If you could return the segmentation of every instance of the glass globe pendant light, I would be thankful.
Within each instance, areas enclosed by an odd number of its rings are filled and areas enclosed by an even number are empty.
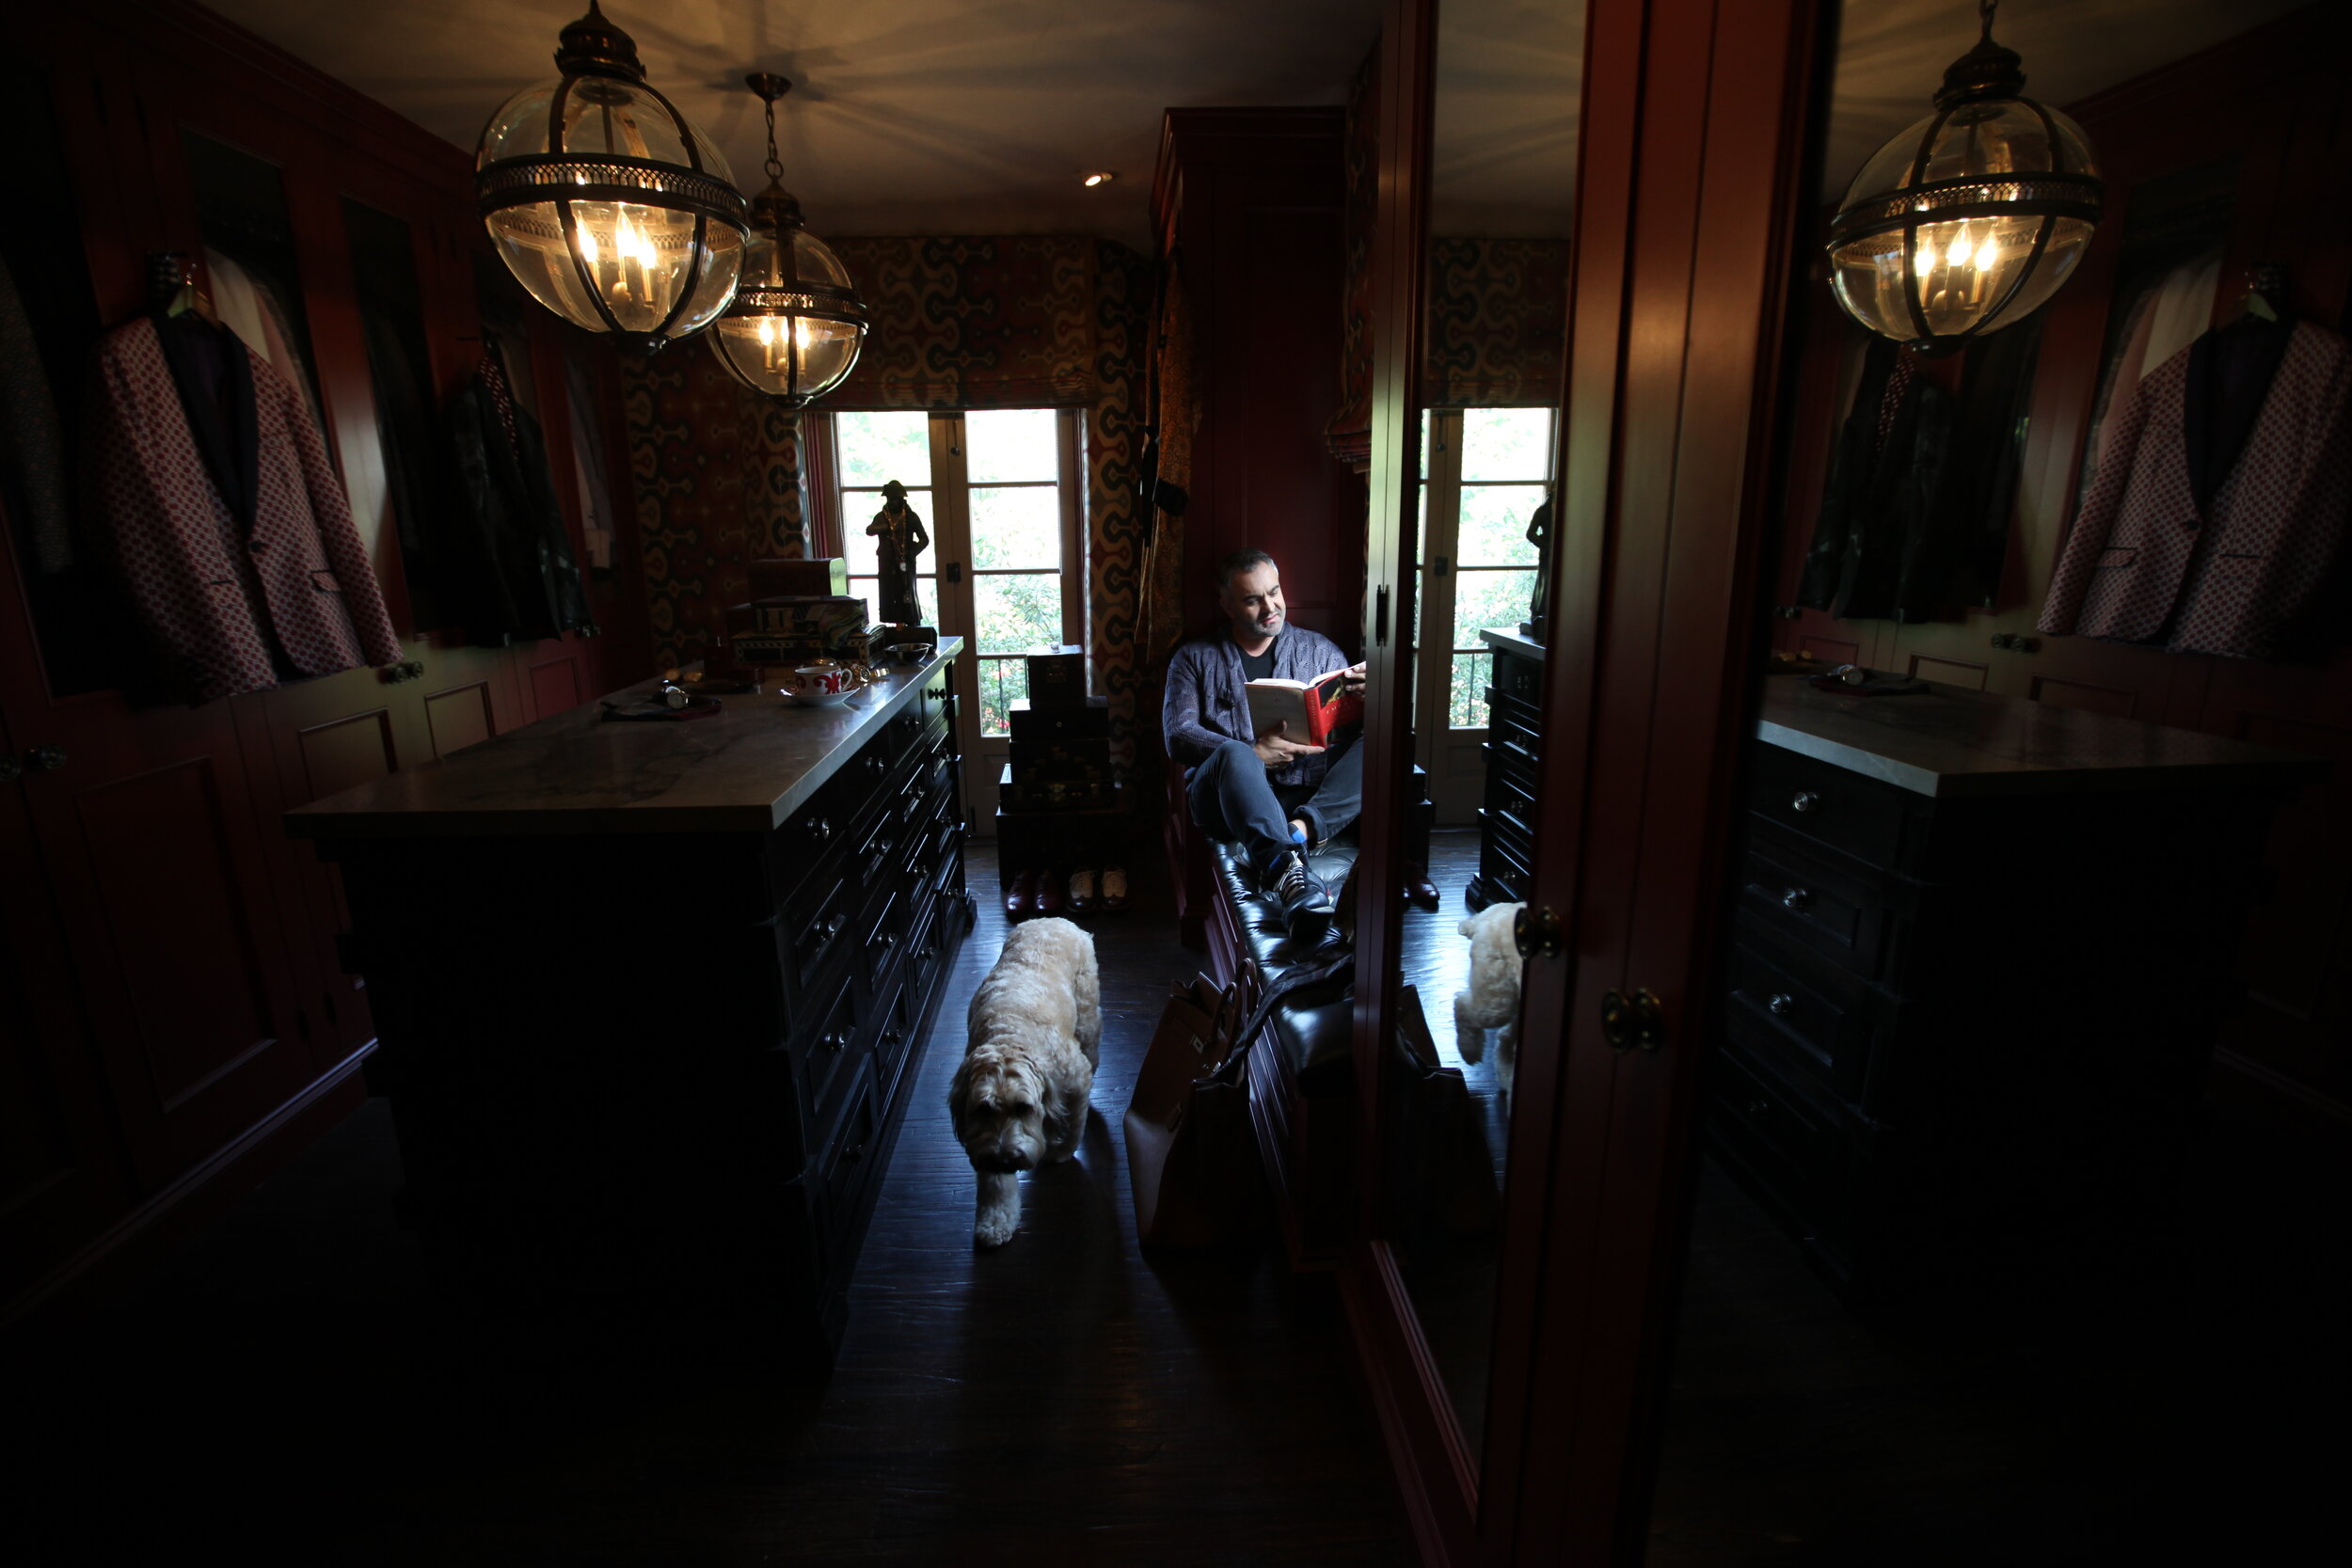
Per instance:
[[[2103,189],[2088,140],[2069,117],[2023,95],[2022,58],[1991,37],[1996,0],[1979,0],[1983,31],[1978,44],[1947,69],[1931,114],[1884,145],[1857,174],[1831,228],[1832,285],[1841,307],[1864,326],[1925,353],[1947,351],[2024,319],[2051,297],[2081,261],[2101,214]]]
[[[556,59],[562,77],[517,92],[489,119],[477,150],[478,207],[504,264],[537,300],[573,324],[650,350],[706,326],[736,292],[749,216],[723,155],[662,94],[645,84],[631,38],[605,18],[594,0],[587,14],[562,30]]]
[[[837,255],[804,228],[798,199],[783,188],[775,135],[775,102],[789,90],[789,82],[774,73],[757,72],[746,76],[747,85],[766,102],[769,186],[752,201],[752,232],[738,294],[719,319],[708,340],[716,357],[746,387],[797,407],[805,405],[838,385],[853,369],[868,327],[868,312]]]

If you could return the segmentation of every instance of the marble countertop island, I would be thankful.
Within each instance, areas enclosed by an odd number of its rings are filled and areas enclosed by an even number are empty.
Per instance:
[[[681,721],[607,721],[600,703],[587,704],[485,741],[437,763],[405,770],[286,812],[287,833],[308,839],[483,837],[544,834],[769,832],[784,823],[879,727],[917,702],[926,683],[965,646],[962,638],[942,637],[933,658],[921,666],[893,666],[868,706],[798,707],[773,690],[724,698],[717,715]],[[647,695],[659,683],[649,680],[612,695],[616,701]]]
[[[1818,689],[1800,674],[1769,676],[1754,735],[1764,741],[1926,796],[1950,798],[2169,788],[2290,786],[2326,776],[2325,760],[2193,731],[1930,683],[1924,691],[1911,695],[1862,696]]]

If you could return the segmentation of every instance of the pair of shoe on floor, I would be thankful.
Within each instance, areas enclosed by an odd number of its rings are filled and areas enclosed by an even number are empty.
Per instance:
[[[1032,915],[1049,916],[1102,911],[1112,913],[1126,909],[1128,902],[1127,879],[1122,867],[1110,864],[1100,869],[1085,868],[1073,872],[1066,882],[1057,871],[1018,871],[1005,895],[1006,915],[1016,920]]]

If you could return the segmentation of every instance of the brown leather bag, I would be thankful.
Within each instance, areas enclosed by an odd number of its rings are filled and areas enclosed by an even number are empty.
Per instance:
[[[1223,990],[1201,975],[1169,998],[1144,1059],[1123,1124],[1139,1242],[1146,1246],[1198,1247],[1213,1245],[1248,1232],[1258,1212],[1261,1177],[1243,1073],[1248,1042],[1235,1037],[1248,1008],[1244,980]]]

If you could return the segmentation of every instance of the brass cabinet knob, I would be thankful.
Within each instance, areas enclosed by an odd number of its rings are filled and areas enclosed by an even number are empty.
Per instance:
[[[69,760],[67,752],[61,746],[52,743],[34,747],[27,753],[26,760],[32,768],[41,771],[54,771],[63,768]]]
[[[1813,791],[1800,791],[1795,794],[1790,802],[1791,810],[1799,814],[1810,814],[1819,810],[1822,803],[1821,797]]]

